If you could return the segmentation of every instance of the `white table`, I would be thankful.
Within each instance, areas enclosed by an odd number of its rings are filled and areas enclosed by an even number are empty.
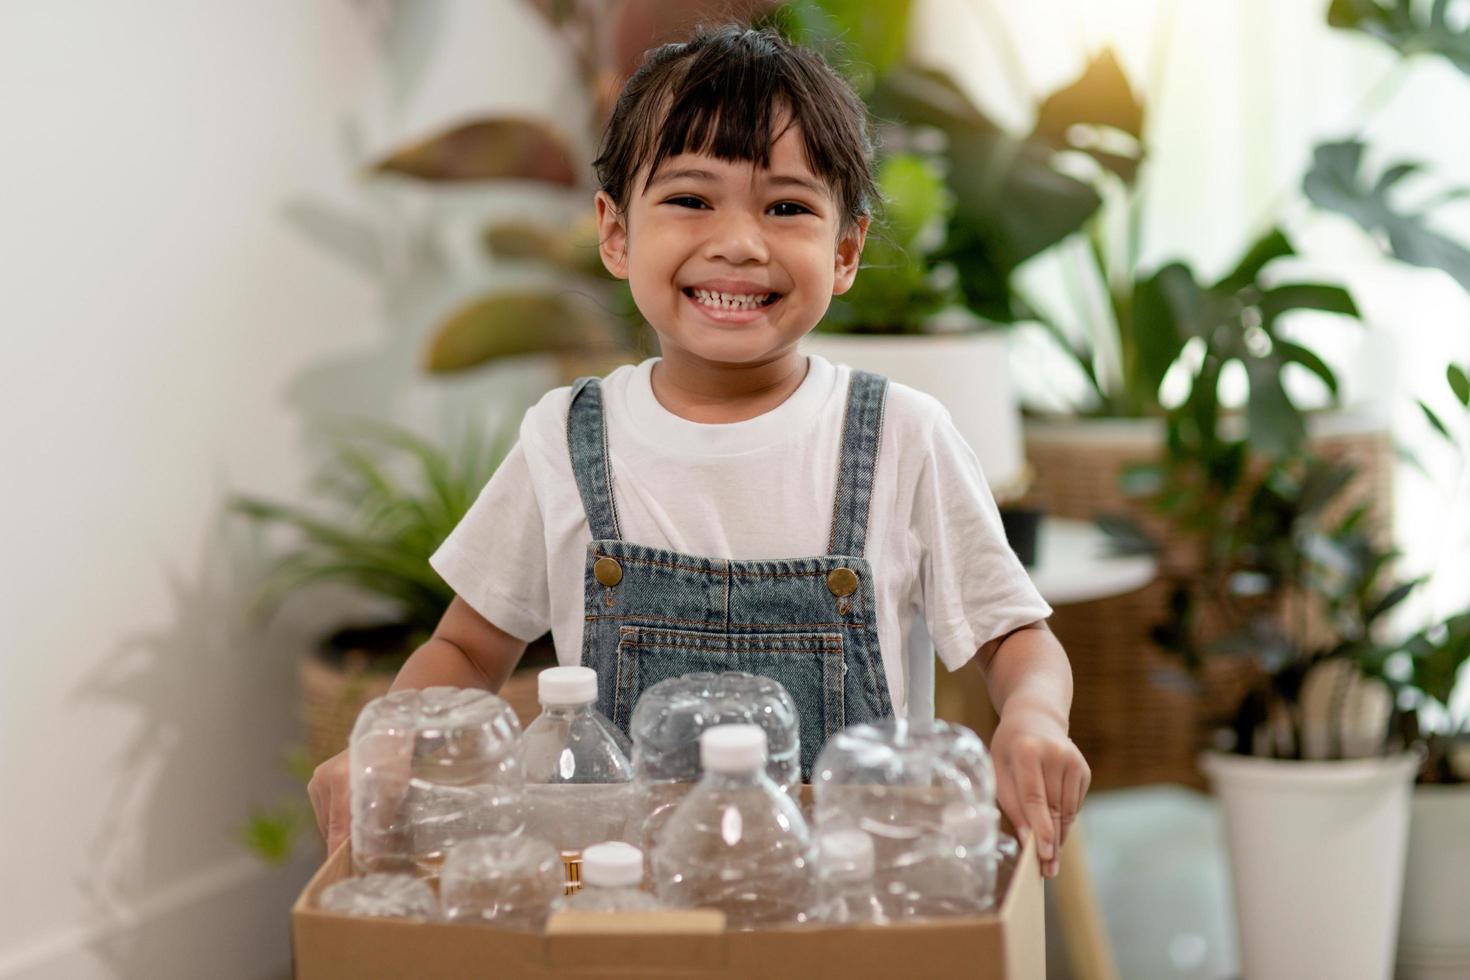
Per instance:
[[[1033,583],[1048,603],[1054,606],[1090,601],[1128,593],[1147,585],[1157,574],[1157,561],[1149,555],[1113,555],[1108,553],[1109,537],[1090,522],[1057,518],[1044,518],[1039,529],[1036,563],[1029,571]]]

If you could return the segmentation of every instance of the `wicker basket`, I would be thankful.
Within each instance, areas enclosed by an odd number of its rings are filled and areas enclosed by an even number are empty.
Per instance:
[[[1050,624],[1069,654],[1075,684],[1070,734],[1088,760],[1097,789],[1167,782],[1202,788],[1206,783],[1195,762],[1208,734],[1202,722],[1236,702],[1257,668],[1249,661],[1211,663],[1200,695],[1156,681],[1161,669],[1177,669],[1177,661],[1151,641],[1151,629],[1165,619],[1170,587],[1163,578],[1189,577],[1196,563],[1188,541],[1170,535],[1166,520],[1121,494],[1117,475],[1128,466],[1157,460],[1163,428],[1156,420],[1109,419],[1027,424],[1027,456],[1036,476],[1028,499],[1055,516],[1089,520],[1106,513],[1127,514],[1163,544],[1161,579],[1129,595],[1056,608]],[[1359,473],[1342,506],[1366,500],[1379,527],[1387,529],[1391,520],[1393,451],[1389,435],[1379,426],[1342,414],[1313,420],[1311,446],[1326,457],[1356,464]]]
[[[388,692],[395,674],[369,669],[367,657],[349,654],[339,666],[320,657],[309,657],[301,664],[302,711],[306,729],[307,748],[313,765],[319,764],[347,747],[358,714],[369,701]],[[501,688],[499,695],[511,705],[524,728],[539,712],[535,668],[541,659],[533,657],[529,655]]]

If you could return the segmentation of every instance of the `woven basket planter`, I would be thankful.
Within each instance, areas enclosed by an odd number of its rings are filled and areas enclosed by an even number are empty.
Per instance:
[[[1157,682],[1159,673],[1177,669],[1177,661],[1151,641],[1151,629],[1166,618],[1171,578],[1190,579],[1197,564],[1188,540],[1169,533],[1168,521],[1120,492],[1118,476],[1128,466],[1156,461],[1162,446],[1162,425],[1156,420],[1103,419],[1027,423],[1026,454],[1036,476],[1028,498],[1052,516],[1089,520],[1103,514],[1127,514],[1162,544],[1160,579],[1132,594],[1056,608],[1049,623],[1068,653],[1075,681],[1070,734],[1089,762],[1097,789],[1168,782],[1204,789],[1205,781],[1195,762],[1209,735],[1204,722],[1235,705],[1257,670],[1251,661],[1210,661],[1200,694]],[[1366,500],[1379,527],[1387,530],[1391,522],[1393,449],[1388,432],[1379,424],[1344,414],[1312,419],[1311,447],[1326,457],[1355,464],[1359,474],[1340,506]]]
[[[305,724],[307,748],[314,766],[347,748],[353,727],[362,708],[373,699],[387,693],[396,674],[368,668],[369,658],[348,654],[339,665],[318,656],[307,657],[300,669],[303,720]],[[535,666],[542,661],[528,650],[521,669],[517,669],[501,688],[498,695],[510,704],[524,728],[539,712]]]

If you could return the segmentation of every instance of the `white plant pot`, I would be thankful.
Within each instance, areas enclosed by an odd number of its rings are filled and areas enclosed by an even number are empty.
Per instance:
[[[1240,939],[1242,974],[1247,980],[1291,980],[1313,978],[1384,980],[1393,973],[1408,832],[1411,789],[1421,760],[1415,751],[1385,758],[1313,762],[1284,761],[1208,752],[1200,760],[1224,813]]]
[[[919,335],[862,335],[811,333],[802,340],[802,349],[822,356],[830,361],[873,372],[932,395],[947,408],[959,432],[975,452],[993,492],[1004,502],[1024,476],[1020,407],[1011,383],[1008,360],[1008,333],[1002,329]]]
[[[1413,791],[1402,913],[1400,921],[1397,979],[1404,980],[1463,980],[1470,975],[1470,901],[1464,892],[1470,879],[1470,785],[1422,785]]]

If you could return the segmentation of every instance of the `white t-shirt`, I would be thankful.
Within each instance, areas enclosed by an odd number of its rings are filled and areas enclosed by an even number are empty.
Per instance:
[[[671,413],[656,400],[649,381],[656,358],[618,368],[601,381],[614,495],[623,537],[631,543],[694,555],[734,560],[811,557],[826,554],[850,368],[810,354],[808,374],[795,392],[769,413],[731,424],[696,423]],[[986,641],[1051,614],[1004,538],[999,514],[975,456],[938,400],[909,386],[889,382],[864,555],[874,566],[878,635],[895,713],[908,716],[912,677],[914,702],[932,712],[932,659],[916,671],[909,648],[916,617],[923,617],[939,658],[952,671],[967,662]],[[462,599],[502,630],[529,641],[551,630],[559,662],[574,666],[581,658],[586,545],[592,538],[570,462],[566,428],[571,388],[551,390],[525,414],[517,441],[463,519],[429,561]]]

